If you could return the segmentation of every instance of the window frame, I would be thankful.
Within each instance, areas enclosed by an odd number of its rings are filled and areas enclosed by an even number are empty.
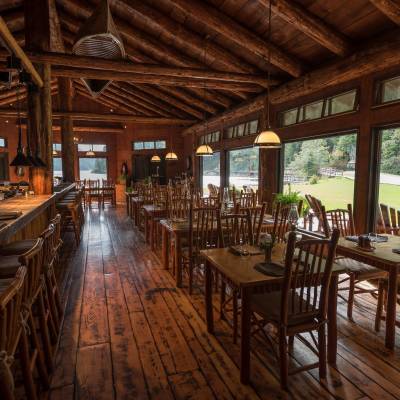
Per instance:
[[[166,150],[168,147],[167,139],[156,139],[152,140],[140,140],[132,141],[131,144],[131,151],[137,152],[148,151],[152,151],[157,150],[155,151],[162,150]],[[165,147],[157,147],[157,143],[161,143],[159,142],[163,142]],[[142,144],[142,148],[138,149],[134,147],[138,144]],[[146,144],[151,144],[152,142],[152,147],[145,148]]]

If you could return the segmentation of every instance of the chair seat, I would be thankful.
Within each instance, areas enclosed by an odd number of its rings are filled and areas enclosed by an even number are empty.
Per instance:
[[[339,258],[335,260],[335,263],[345,267],[348,274],[349,273],[355,274],[356,278],[360,280],[375,279],[383,278],[387,276],[387,272],[383,270],[355,260],[348,258]]]
[[[20,255],[24,253],[29,250],[36,244],[37,240],[33,239],[27,239],[29,240],[24,240],[13,242],[9,244],[0,247],[0,255],[5,256]]]
[[[21,267],[21,263],[19,261],[19,256],[4,256],[0,257],[0,277],[10,277],[15,275],[19,267]]]
[[[251,300],[252,306],[252,310],[268,321],[278,323],[280,322],[281,304],[281,297],[282,295],[280,291],[276,291],[268,293],[253,295]],[[317,313],[313,312],[297,314],[293,314],[292,304],[292,300],[290,298],[289,303],[288,325],[292,326],[300,324],[315,323],[315,318],[317,317]],[[295,305],[294,310],[299,310],[300,302],[305,302],[296,293],[294,300]]]

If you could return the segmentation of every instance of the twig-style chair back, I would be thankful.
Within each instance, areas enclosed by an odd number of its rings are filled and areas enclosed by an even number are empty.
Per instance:
[[[281,323],[287,327],[289,323],[289,316],[291,324],[294,322],[300,323],[305,319],[309,320],[313,318],[319,322],[326,322],[327,317],[328,295],[334,257],[339,235],[339,231],[334,228],[331,239],[304,239],[296,243],[296,233],[292,231],[289,235],[285,261],[285,270],[282,287],[281,310]],[[299,249],[295,260],[294,258],[295,249]]]
[[[55,226],[51,224],[41,233],[40,237],[43,239],[42,251],[43,257],[43,267],[45,270],[49,267],[51,266],[53,260],[54,254],[55,236],[56,238],[55,230]]]
[[[58,213],[51,221],[50,219],[50,224],[54,226],[54,251],[57,251],[62,244],[63,243],[61,237],[61,214]]]
[[[177,193],[179,194],[171,193],[168,196],[167,211],[167,215],[169,219],[188,219],[189,217],[191,201],[191,198],[184,195],[179,192]]]
[[[266,209],[266,203],[262,203],[261,205],[253,207],[250,207],[246,209],[246,213],[248,213],[251,222],[252,232],[252,244],[257,245],[258,245],[259,241],[260,234],[262,229],[263,222]]]
[[[275,238],[275,242],[277,243],[281,242],[285,240],[285,234],[289,231],[291,227],[290,228],[288,220],[290,209],[290,205],[284,204],[277,202],[276,205],[274,219],[274,224],[272,232]]]
[[[102,188],[115,188],[115,184],[113,180],[109,179],[102,179]]]
[[[257,203],[257,201],[256,194],[253,192],[244,192],[242,189],[240,196],[239,200],[238,198],[238,204],[239,202],[241,208],[255,207]]]
[[[214,248],[218,247],[219,236],[218,231],[218,215],[220,211],[218,207],[205,207],[195,208],[191,205],[189,217],[189,252],[190,256],[197,255],[201,249]]]
[[[87,187],[91,193],[95,193],[99,192],[100,184],[99,180],[90,180],[90,179],[86,181]]]
[[[212,198],[219,197],[219,187],[215,185],[211,184],[207,184],[209,185],[207,186],[209,191],[209,197],[214,197]]]
[[[225,247],[237,245],[242,244],[253,244],[252,237],[253,236],[250,215],[247,211],[246,213],[234,214],[226,214],[218,213],[218,225],[220,240],[220,247]]]
[[[213,197],[209,196],[211,197],[204,197],[199,199],[199,201],[198,206],[201,207],[214,207],[214,208],[219,206],[220,201],[218,195],[217,197]]]
[[[346,209],[338,209],[326,211],[324,206],[322,206],[321,210],[323,225],[323,231],[325,236],[329,238],[332,229],[338,229],[342,237],[348,236],[352,236],[356,234],[355,229],[352,207],[352,205],[348,204]]]
[[[323,231],[323,223],[322,206],[322,202],[318,199],[310,194],[306,194],[305,197],[307,201],[309,204],[311,210],[314,215],[318,220],[319,225],[318,228],[319,232],[322,228]]]

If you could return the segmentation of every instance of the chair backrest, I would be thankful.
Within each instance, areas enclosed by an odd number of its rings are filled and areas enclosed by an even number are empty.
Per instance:
[[[206,207],[194,208],[192,204],[191,204],[189,216],[189,251],[190,255],[196,254],[203,249],[218,247],[219,238],[218,225],[218,215],[221,210],[217,207]]]
[[[34,246],[29,250],[25,253],[20,256],[19,260],[22,265],[27,267],[27,277],[24,292],[24,302],[29,302],[33,297],[35,295],[40,283],[40,277],[42,272],[43,260],[43,238],[38,238]]]
[[[189,217],[191,201],[191,198],[184,195],[179,192],[177,193],[179,194],[171,193],[168,195],[167,210],[167,217],[171,219],[188,219]]]
[[[380,203],[380,208],[384,225],[386,233],[391,233],[392,224],[391,222],[389,208],[386,204]]]
[[[299,322],[304,321],[304,318],[314,318],[321,322],[326,320],[327,315],[328,295],[334,257],[339,236],[339,230],[334,228],[331,239],[303,239],[296,243],[296,232],[290,232],[288,239],[285,262],[285,271],[283,281],[281,296],[281,324],[288,325],[289,315],[291,322]],[[298,250],[296,258],[294,256],[296,248]]]
[[[43,255],[43,268],[47,269],[52,263],[54,256],[54,249],[56,244],[55,241],[56,236],[55,227],[52,223],[41,233],[40,237],[43,239],[42,251]]]
[[[102,187],[105,188],[115,188],[115,184],[113,180],[109,179],[102,179]]]
[[[253,244],[253,238],[250,213],[246,213],[234,214],[226,214],[218,213],[218,217],[219,243],[219,247],[225,247],[232,246],[240,244]]]
[[[250,207],[246,209],[246,213],[248,213],[251,222],[252,238],[252,242],[254,245],[258,245],[259,241],[260,234],[262,229],[263,222],[266,209],[266,203],[262,203],[262,204],[254,207]]]
[[[323,231],[325,236],[329,237],[333,229],[338,229],[342,237],[348,236],[352,236],[356,234],[355,229],[352,207],[352,205],[348,204],[346,209],[338,209],[326,211],[324,206],[322,206],[321,210],[323,225]]]
[[[7,356],[13,356],[19,340],[20,320],[21,307],[23,298],[23,289],[26,277],[27,271],[26,267],[23,266],[18,269],[12,281],[0,295],[0,352],[6,351],[5,352]]]
[[[240,196],[239,200],[238,198],[238,204],[239,202],[241,208],[255,207],[257,203],[257,198],[255,193],[253,192],[246,192],[242,190]]]
[[[291,227],[290,228],[288,220],[290,209],[290,205],[284,204],[277,202],[275,207],[274,224],[272,232],[275,238],[275,242],[277,243],[281,242],[285,240],[285,234],[289,231]]]
[[[219,187],[211,183],[207,185],[209,192],[209,197],[219,197]]]

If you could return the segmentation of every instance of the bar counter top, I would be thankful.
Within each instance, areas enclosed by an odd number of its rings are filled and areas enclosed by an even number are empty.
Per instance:
[[[42,213],[50,206],[63,197],[70,191],[75,188],[75,184],[70,184],[61,188],[55,188],[55,192],[51,195],[31,195],[27,197],[23,196],[17,196],[1,201],[0,202],[0,211],[21,211],[22,215],[15,219],[0,221],[0,243],[5,243],[19,231],[23,229]]]

